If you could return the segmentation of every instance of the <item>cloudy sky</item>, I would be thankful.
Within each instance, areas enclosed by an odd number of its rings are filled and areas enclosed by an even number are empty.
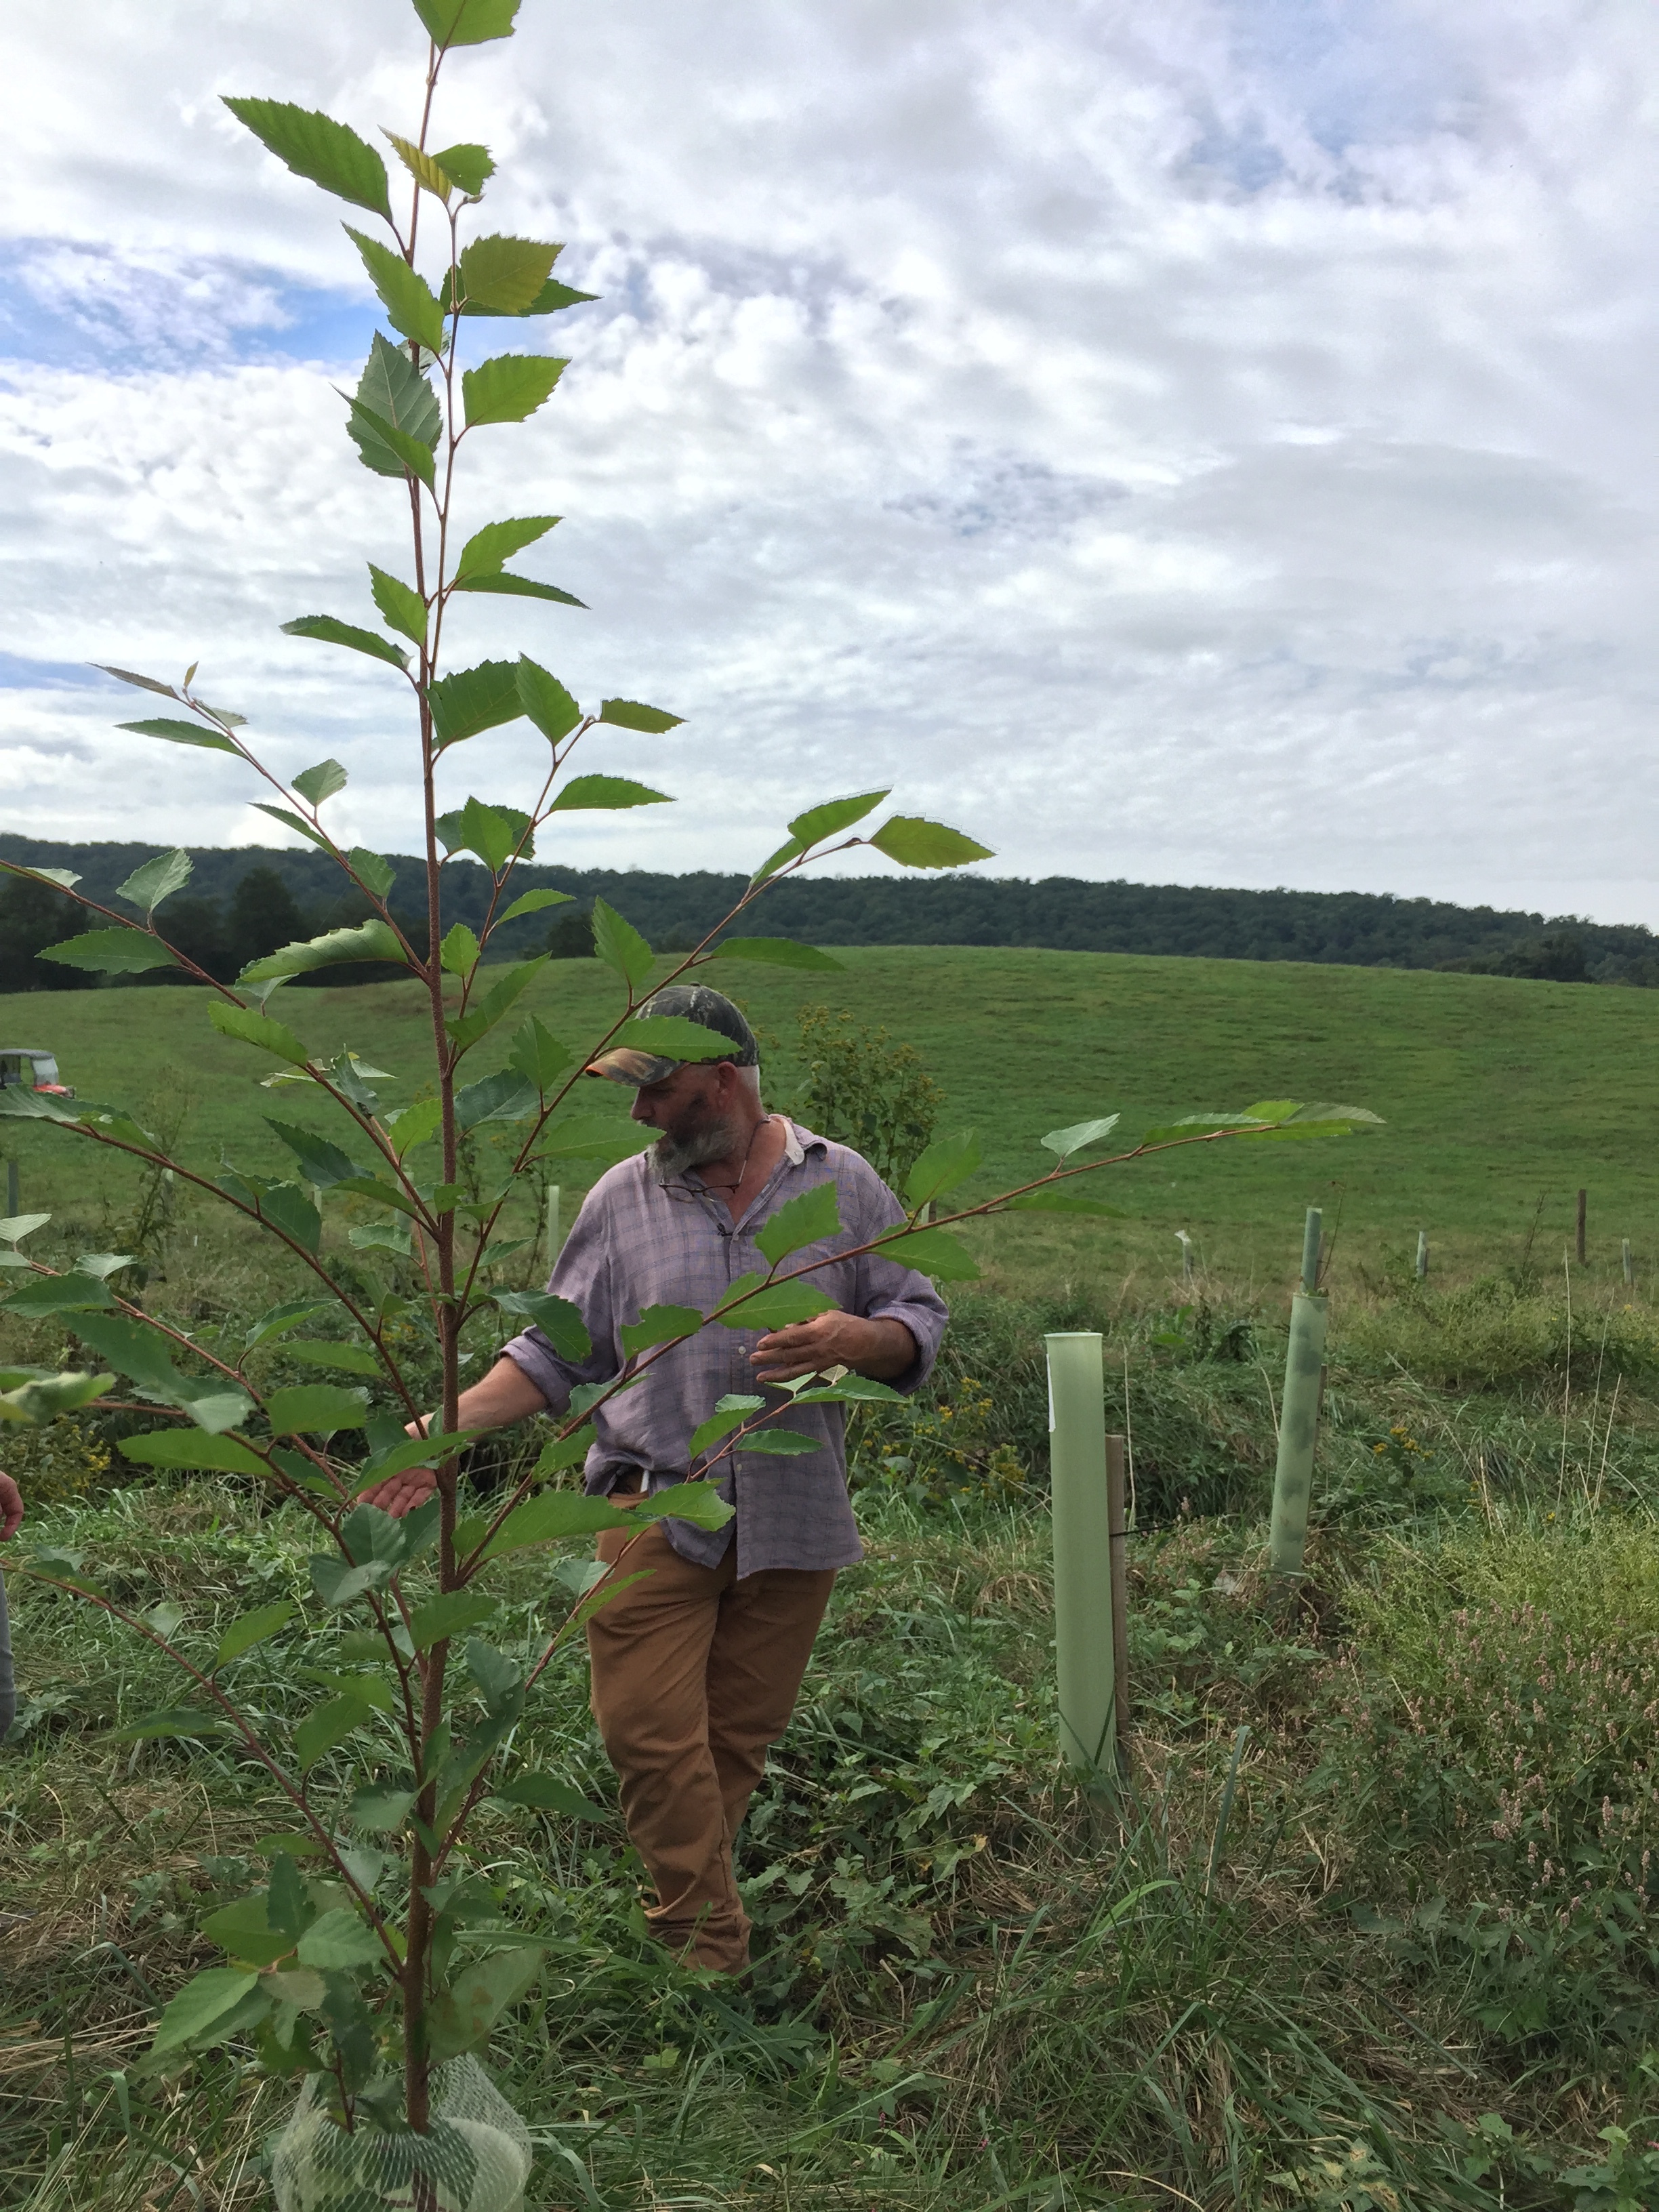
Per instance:
[[[643,815],[582,817],[543,858],[672,868],[752,865],[799,803],[877,781],[997,848],[987,872],[1427,894],[1659,924],[1656,580],[1659,25],[1649,0],[525,0],[518,38],[452,58],[432,143],[483,138],[501,162],[486,226],[568,240],[559,274],[603,300],[530,330],[573,365],[532,428],[471,440],[462,522],[551,510],[568,519],[518,565],[577,592],[592,611],[473,600],[458,629],[464,659],[529,650],[587,701],[616,690],[685,714],[672,740],[609,739],[589,763],[647,775],[681,802]],[[240,843],[276,841],[237,764],[112,733],[140,700],[85,666],[105,660],[173,676],[199,657],[205,696],[240,710],[282,773],[333,754],[352,777],[333,814],[347,838],[411,850],[409,712],[394,676],[276,627],[313,611],[372,623],[365,560],[407,571],[398,489],[358,466],[332,386],[356,378],[376,320],[336,202],[289,175],[227,116],[219,93],[256,93],[324,107],[369,135],[415,120],[424,44],[405,0],[61,0],[8,23],[9,152],[0,310],[0,508],[7,573],[0,647],[0,826],[39,835]],[[542,747],[526,724],[457,749],[447,795],[520,798]]]

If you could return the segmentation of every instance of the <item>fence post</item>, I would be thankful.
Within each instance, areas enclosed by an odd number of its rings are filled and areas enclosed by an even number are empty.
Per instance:
[[[15,1218],[21,1213],[20,1181],[19,1165],[15,1159],[9,1159],[6,1164],[7,1212],[8,1218]]]
[[[560,1243],[561,1217],[561,1187],[556,1184],[548,1186],[546,1202],[546,1229],[548,1249],[548,1264],[550,1275],[557,1259]]]
[[[1114,1790],[1114,1669],[1111,1545],[1104,1409],[1103,1339],[1098,1332],[1066,1332],[1046,1335],[1050,1407],[1051,1508],[1060,1744],[1065,1761],[1090,1787]]]
[[[1128,1771],[1130,1709],[1127,1620],[1126,1496],[1125,1492],[1125,1438],[1113,1433],[1105,1438],[1110,1573],[1110,1598],[1113,1656],[1113,1697],[1115,1741],[1121,1771]]]
[[[1631,1241],[1626,1237],[1622,1240],[1622,1260],[1623,1279],[1626,1287],[1633,1285],[1634,1275]]]
[[[1576,1237],[1576,1255],[1577,1262],[1582,1265],[1586,1261],[1587,1190],[1581,1187],[1577,1193]]]
[[[1309,1209],[1304,1241],[1303,1288],[1293,1296],[1273,1499],[1269,1545],[1272,1571],[1280,1577],[1299,1575],[1303,1567],[1324,1362],[1328,1300],[1316,1287],[1321,1216],[1318,1209]]]
[[[1428,1273],[1429,1247],[1425,1231],[1419,1230],[1415,1264],[1415,1275],[1419,1280],[1426,1279]]]

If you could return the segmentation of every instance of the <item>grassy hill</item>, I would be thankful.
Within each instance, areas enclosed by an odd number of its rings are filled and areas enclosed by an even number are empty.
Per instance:
[[[1450,974],[1030,951],[897,947],[847,951],[845,974],[809,980],[733,968],[723,972],[768,1039],[774,1100],[787,1104],[796,1011],[817,1000],[915,1043],[948,1096],[944,1127],[975,1126],[988,1146],[988,1177],[1011,1180],[1044,1164],[1035,1139],[1048,1128],[1118,1109],[1129,1133],[1175,1112],[1233,1109],[1267,1095],[1367,1104],[1389,1124],[1368,1138],[1310,1146],[1231,1146],[1142,1161],[1109,1177],[1128,1219],[1085,1229],[1009,1221],[985,1233],[999,1272],[1110,1271],[1129,1258],[1163,1265],[1176,1253],[1173,1231],[1188,1228],[1213,1265],[1280,1276],[1305,1203],[1343,1212],[1340,1261],[1375,1267],[1428,1229],[1437,1260],[1487,1263],[1517,1255],[1540,1205],[1535,1258],[1553,1264],[1571,1229],[1576,1188],[1589,1188],[1593,1259],[1616,1263],[1620,1236],[1659,1251],[1659,1170],[1651,1144],[1650,1068],[1659,1037],[1659,1004],[1645,994]],[[168,1101],[188,1109],[180,1145],[186,1162],[212,1171],[222,1149],[252,1167],[279,1159],[262,1115],[305,1113],[299,1092],[260,1090],[264,1063],[209,1029],[202,996],[179,989],[137,988],[0,998],[0,1042],[52,1046],[82,1096],[154,1112]],[[414,985],[286,993],[283,1017],[320,1048],[351,1048],[416,1086],[422,1071],[422,1001]],[[0,1144],[21,1159],[26,1206],[52,1207],[91,1234],[103,1199],[118,1205],[125,1169],[42,1128],[10,1123]],[[573,1044],[594,1032],[614,987],[597,962],[552,963],[523,1002]],[[581,1109],[625,1110],[621,1092],[587,1085]]]

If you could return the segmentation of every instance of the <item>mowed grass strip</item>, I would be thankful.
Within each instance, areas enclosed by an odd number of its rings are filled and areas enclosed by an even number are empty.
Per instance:
[[[1434,973],[1021,950],[904,947],[847,950],[844,975],[802,979],[732,964],[713,975],[742,1000],[769,1042],[774,1100],[787,1105],[797,1076],[790,1050],[799,1007],[823,1001],[915,1046],[947,1095],[945,1127],[977,1127],[988,1152],[979,1192],[1044,1170],[1043,1130],[1119,1109],[1126,1135],[1185,1111],[1233,1109],[1271,1096],[1363,1104],[1386,1117],[1387,1128],[1360,1139],[1304,1145],[1223,1146],[1148,1159],[1103,1179],[1132,1221],[1087,1229],[1022,1221],[994,1231],[990,1247],[1000,1268],[1111,1260],[1127,1251],[1175,1255],[1174,1230],[1189,1229],[1214,1263],[1279,1269],[1306,1203],[1340,1208],[1349,1254],[1408,1246],[1426,1226],[1439,1260],[1513,1253],[1543,1199],[1535,1257],[1557,1264],[1580,1184],[1589,1188],[1594,1254],[1616,1267],[1620,1237],[1659,1243],[1659,1165],[1649,1139],[1659,994]],[[209,1029],[204,993],[143,987],[0,999],[0,1042],[50,1046],[82,1097],[135,1107],[162,1097],[189,1100],[181,1150],[186,1163],[214,1173],[222,1149],[244,1164],[274,1171],[284,1157],[262,1118],[324,1119],[301,1089],[261,1090],[271,1064]],[[429,1041],[419,988],[402,982],[336,991],[288,989],[276,1011],[321,1052],[348,1047],[394,1076],[386,1097],[404,1103],[428,1080]],[[0,1147],[22,1162],[27,1206],[64,1208],[126,1172],[46,1130],[9,1123]],[[520,1001],[576,1049],[596,1036],[617,1006],[614,979],[594,961],[552,963]],[[595,1080],[579,1085],[575,1110],[626,1113],[626,1094]],[[471,1076],[500,1063],[512,1023],[468,1061]]]

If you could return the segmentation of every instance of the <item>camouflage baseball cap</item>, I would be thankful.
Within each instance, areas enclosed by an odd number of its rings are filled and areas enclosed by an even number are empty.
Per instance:
[[[672,1017],[696,1023],[731,1041],[732,1049],[694,1064],[710,1065],[726,1060],[740,1066],[758,1066],[760,1048],[740,1009],[721,994],[703,985],[672,984],[655,993],[636,1010],[640,1018]],[[687,1062],[625,1047],[605,1051],[586,1067],[586,1073],[640,1087],[661,1081]]]

